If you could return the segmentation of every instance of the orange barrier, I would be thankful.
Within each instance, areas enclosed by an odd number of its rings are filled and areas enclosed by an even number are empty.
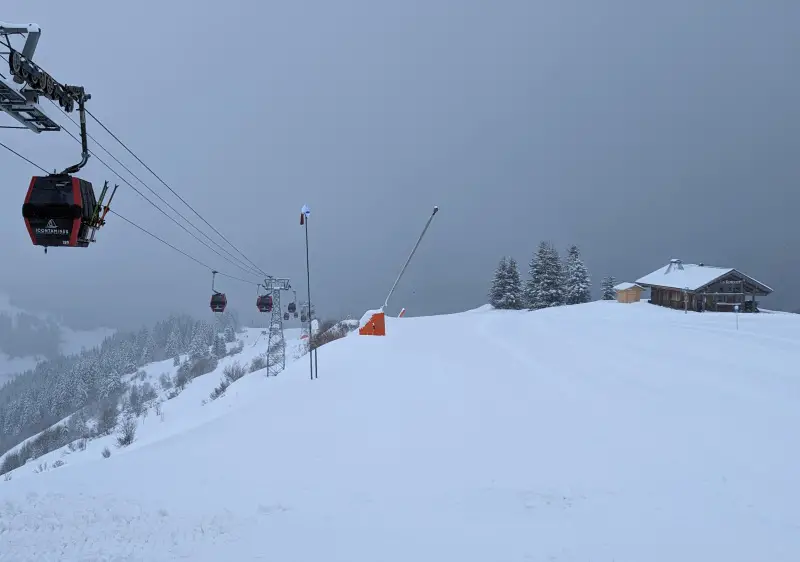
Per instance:
[[[366,322],[364,326],[359,329],[359,335],[385,336],[385,316],[383,312],[379,312],[372,315],[368,322]]]

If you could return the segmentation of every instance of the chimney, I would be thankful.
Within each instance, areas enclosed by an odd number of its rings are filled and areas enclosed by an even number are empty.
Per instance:
[[[670,272],[674,269],[683,270],[682,259],[672,258],[670,261],[669,265],[665,273],[669,273]]]

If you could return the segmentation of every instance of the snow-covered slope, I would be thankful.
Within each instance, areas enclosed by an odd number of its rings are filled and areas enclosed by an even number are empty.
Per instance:
[[[439,317],[387,318],[387,337],[347,337],[319,348],[319,380],[308,380],[307,362],[297,360],[277,378],[249,375],[230,386],[224,397],[201,406],[219,375],[197,378],[179,397],[163,404],[164,422],[149,416],[140,427],[139,441],[104,460],[96,449],[57,469],[0,483],[0,560],[188,560],[465,561],[548,560],[638,562],[800,560],[800,453],[796,445],[800,394],[800,317],[787,314],[740,315],[738,331],[733,314],[686,314],[641,303],[626,305],[608,301],[530,312],[479,310]],[[185,419],[165,432],[152,428]]]

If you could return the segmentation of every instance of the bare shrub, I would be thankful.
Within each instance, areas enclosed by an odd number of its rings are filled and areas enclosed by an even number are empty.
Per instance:
[[[194,361],[190,368],[190,375],[191,379],[207,374],[215,370],[218,365],[218,359],[212,356],[202,357]]]
[[[264,369],[267,365],[265,357],[259,355],[252,360],[249,367],[249,371],[252,373]]]
[[[236,345],[232,346],[229,352],[229,355],[234,355],[238,354],[242,352],[244,348],[244,343],[240,340]]]
[[[209,397],[211,400],[215,400],[224,394],[227,388],[229,387],[230,383],[227,379],[223,378],[218,386],[210,393]]]
[[[106,435],[111,433],[116,427],[118,419],[118,412],[116,402],[107,404],[101,411],[97,421],[97,431],[99,435]]]
[[[150,402],[154,400],[158,397],[158,393],[150,382],[143,382],[141,389],[141,393],[143,402]]]
[[[187,361],[180,366],[177,370],[176,374],[173,381],[173,385],[178,392],[182,391],[191,379],[191,363]]]
[[[225,367],[223,374],[226,380],[230,383],[234,382],[240,379],[247,373],[246,369],[237,362],[235,362]]]
[[[172,381],[167,373],[162,373],[159,377],[159,383],[162,389],[166,391],[171,389],[173,385]]]
[[[105,447],[102,451],[101,453],[104,458],[109,458],[111,454],[111,452],[108,447]]]
[[[66,464],[65,461],[59,459],[52,464],[52,468],[58,468]]]
[[[131,416],[125,419],[122,424],[116,441],[118,447],[124,447],[129,445],[134,441],[137,427],[137,421],[135,417]]]

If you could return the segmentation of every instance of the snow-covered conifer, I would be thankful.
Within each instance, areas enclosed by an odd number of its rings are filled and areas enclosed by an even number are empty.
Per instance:
[[[591,299],[591,283],[589,273],[580,256],[579,248],[575,245],[571,245],[569,249],[564,266],[565,281],[564,286],[566,304],[577,304],[589,302]]]
[[[614,276],[607,276],[603,278],[601,284],[602,296],[602,300],[616,300],[616,293],[614,289],[615,284],[616,284]]]
[[[506,263],[506,269],[503,277],[502,292],[497,308],[518,310],[524,308],[522,285],[518,265],[516,261],[513,257],[508,257]]]
[[[555,306],[564,305],[564,282],[563,271],[557,249],[550,243],[543,240],[529,264],[529,277],[525,290],[525,299],[529,309],[538,309]]]
[[[496,269],[490,286],[489,295],[489,304],[495,308],[501,308],[500,304],[506,290],[508,271],[508,263],[507,259],[504,255],[500,260]]]
[[[207,341],[207,333],[202,324],[199,324],[191,343],[189,353],[191,359],[197,359],[208,356],[209,352],[209,347]]]
[[[235,330],[233,326],[232,325],[228,325],[225,329],[225,341],[229,343],[233,343],[236,339]]]

